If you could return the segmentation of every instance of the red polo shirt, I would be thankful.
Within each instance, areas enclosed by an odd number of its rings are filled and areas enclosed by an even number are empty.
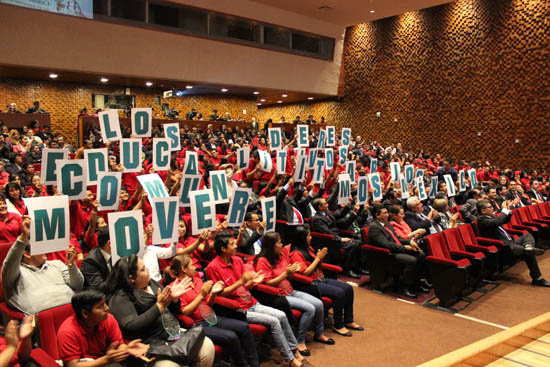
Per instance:
[[[0,220],[0,243],[14,243],[18,236],[21,231],[22,225],[22,217],[15,213],[8,212],[5,220]]]
[[[62,323],[57,333],[58,346],[60,357],[65,363],[72,360],[86,358],[90,358],[97,359],[105,355],[110,344],[114,342],[123,343],[122,335],[118,323],[112,314],[108,313],[106,320],[100,323],[95,331],[86,330],[78,321],[75,315],[71,316]]]
[[[285,272],[287,267],[290,263],[289,253],[287,248],[282,248],[280,258],[278,262],[275,267],[270,264],[267,259],[263,257],[258,259],[258,262],[256,263],[255,270],[264,274],[264,283],[278,276],[282,273]],[[276,287],[278,288],[281,295],[287,295],[293,292],[293,288],[291,284],[287,279],[283,279]]]
[[[93,208],[93,204],[87,207],[83,206],[79,200],[74,200],[70,202],[70,206],[69,208],[71,217],[70,224],[70,232],[75,234],[79,236],[84,233],[84,229],[86,225],[89,221]]]
[[[217,256],[207,267],[206,272],[209,279],[215,282],[222,280],[226,286],[230,286],[240,279],[245,269],[244,263],[240,257],[234,256],[231,257],[231,264],[227,264],[223,262],[220,256]],[[258,302],[257,301],[244,286],[240,286],[228,297],[239,302],[239,307],[244,310],[247,310]]]
[[[199,276],[195,275],[193,279],[192,288],[185,293],[179,297],[182,311],[186,306],[194,301],[201,292],[202,287],[203,283]],[[197,307],[193,313],[192,312],[191,318],[196,322],[202,321],[203,319],[199,309],[201,307]],[[171,283],[171,286],[174,286],[180,283],[182,279],[177,279]],[[201,303],[203,304],[207,304],[207,298],[204,298]]]

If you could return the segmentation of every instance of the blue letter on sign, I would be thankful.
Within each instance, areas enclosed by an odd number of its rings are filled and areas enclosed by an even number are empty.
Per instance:
[[[105,135],[107,139],[115,138],[117,136],[116,131],[112,130],[110,126],[109,114],[106,114],[102,116],[103,118],[104,125],[105,129]]]
[[[64,153],[60,152],[59,153],[55,152],[50,152],[48,155],[47,168],[46,177],[44,181],[55,181],[57,180],[56,171],[57,167],[56,166],[56,161],[59,160],[63,160],[64,158]]]
[[[165,154],[165,152],[169,152],[170,147],[169,146],[165,141],[159,141],[161,142],[157,142],[156,147],[157,148],[155,153],[156,155],[156,162],[157,166],[169,168],[170,159],[170,154]]]
[[[140,225],[136,219],[132,217],[126,217],[124,218],[119,218],[115,223],[115,231],[117,250],[116,248],[117,254],[121,257],[128,256],[132,254],[138,254],[139,250],[139,230],[138,226]],[[128,233],[129,238],[125,235]]]
[[[117,200],[118,183],[118,179],[113,176],[103,176],[102,180],[98,183],[101,187],[99,191],[102,195],[98,199],[101,206],[111,206],[115,204]]]
[[[170,139],[171,141],[171,145],[170,149],[176,149],[179,145],[179,128],[175,126],[168,126],[166,129],[166,137]]]
[[[196,199],[197,219],[198,223],[197,223],[199,230],[205,229],[206,228],[210,228],[213,224],[211,219],[209,218],[211,215],[211,209],[208,203],[210,200],[210,195],[207,193],[196,195]]]
[[[65,212],[63,208],[53,208],[52,211],[52,216],[51,220],[50,220],[46,209],[36,210],[35,213],[35,225],[36,241],[40,242],[44,240],[44,231],[46,235],[46,240],[51,240],[55,239],[56,229],[58,234],[58,238],[65,238]]]
[[[72,178],[76,177],[82,177],[83,173],[81,166],[77,164],[67,164],[61,168],[61,181],[62,185],[61,192],[65,195],[72,196],[76,196],[83,191],[83,184],[82,180],[75,182],[74,187],[73,188],[72,182]]]
[[[246,191],[235,190],[233,197],[233,201],[231,211],[229,214],[229,223],[241,223],[244,221],[244,217],[246,213],[247,206],[249,199],[249,193]]]
[[[168,213],[165,207],[165,202],[155,202],[156,212],[158,217],[158,221],[160,236],[163,239],[167,238],[171,238],[174,227],[175,222],[178,208],[177,202],[173,201],[168,203]]]
[[[130,142],[126,141],[122,142],[123,146],[122,149],[125,153],[122,158],[123,160],[123,165],[125,169],[135,169],[139,167],[140,161],[140,141],[132,141]]]
[[[145,111],[139,111],[135,113],[135,133],[141,135],[146,134],[149,130],[149,114]]]

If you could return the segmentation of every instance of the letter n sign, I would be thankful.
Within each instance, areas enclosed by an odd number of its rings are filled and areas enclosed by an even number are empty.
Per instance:
[[[69,219],[70,217],[68,196],[59,196],[28,198],[24,199],[31,221],[31,230],[30,237],[31,255],[41,254],[65,250],[69,247],[70,228]]]
[[[145,249],[145,246],[143,236],[144,232],[143,225],[143,215],[141,209],[132,211],[116,212],[108,213],[109,233],[111,244],[111,253],[113,266],[117,262],[119,258],[135,254],[141,257]]]

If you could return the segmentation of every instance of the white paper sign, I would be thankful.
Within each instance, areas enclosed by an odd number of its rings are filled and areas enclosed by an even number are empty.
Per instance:
[[[436,195],[437,191],[438,181],[438,176],[435,176],[435,175],[431,177],[431,184],[429,193],[429,197],[430,199],[434,199]]]
[[[153,167],[155,171],[169,170],[170,168],[171,155],[170,150],[170,139],[166,138],[153,138],[153,149],[152,153],[153,157]]]
[[[86,198],[87,190],[87,169],[86,162],[83,158],[78,160],[65,160],[57,161],[57,181],[58,191],[63,195],[67,195],[70,200],[78,200]]]
[[[30,239],[29,237],[31,255],[36,255],[65,250],[69,248],[70,228],[69,198],[65,195],[60,196],[39,197],[29,198],[23,198],[25,205],[27,208],[31,222],[30,229]]]
[[[144,138],[151,137],[152,133],[152,108],[131,108],[131,120],[132,136],[135,138]]]
[[[216,217],[215,204],[213,198],[213,194],[211,189],[199,190],[189,192],[190,200],[191,213],[192,235],[194,236],[198,236],[205,230],[216,230]]]
[[[120,195],[122,178],[122,172],[100,172],[98,175],[97,194],[98,206],[98,210],[102,211],[105,210],[117,210],[119,206]]]
[[[56,149],[44,148],[42,151],[41,175],[41,179],[44,185],[50,185],[57,184],[57,162],[60,161],[67,160],[70,152],[66,149]],[[85,153],[89,151],[86,149]]]
[[[298,137],[297,144],[298,142],[298,147],[308,147],[309,145],[309,139],[308,125],[298,125],[297,127]]]
[[[250,196],[251,196],[252,190],[248,188],[236,188],[233,193],[233,194],[227,217],[229,227],[237,227],[241,226],[244,221]]]
[[[99,112],[98,115],[99,122],[102,138],[104,143],[108,142],[117,141],[122,139],[119,118],[117,110],[109,110],[107,111]]]
[[[350,175],[346,173],[342,174],[338,174],[338,184],[339,185],[338,190],[339,188],[338,195],[338,205],[344,204],[348,204],[350,200],[349,199],[349,198],[351,194],[351,182]]]
[[[328,147],[332,147],[336,145],[336,136],[335,127],[333,126],[327,126],[326,129],[327,137],[326,146]]]
[[[152,244],[156,245],[170,243],[178,241],[179,203],[179,197],[170,197],[164,198],[156,198],[152,200],[152,222],[154,229],[152,239]]]
[[[275,231],[276,221],[276,197],[272,196],[273,197],[263,198],[261,200],[261,207],[263,220],[267,223],[263,233],[271,232]]]
[[[100,172],[107,173],[108,159],[108,148],[101,148],[99,149],[84,149],[84,158],[87,163],[87,170],[88,186],[97,185],[98,181],[98,175]]]
[[[399,176],[400,176],[401,194],[401,199],[404,200],[408,198],[409,198],[410,195],[408,189],[408,185],[404,176],[404,174],[400,173]]]
[[[391,179],[392,181],[396,182],[399,180],[400,170],[400,163],[398,162],[392,162],[390,163]]]
[[[168,192],[164,183],[160,177],[156,172],[152,174],[142,175],[137,176],[138,180],[142,186],[143,190],[147,192],[150,204],[152,204],[152,199],[160,197],[167,197],[169,196]]]
[[[455,185],[453,181],[452,176],[449,174],[444,175],[444,177],[447,189],[447,193],[448,197],[451,197],[456,195],[456,190]]]
[[[351,141],[351,129],[349,128],[342,128],[341,133],[341,140],[342,146],[349,146],[349,145]]]
[[[287,151],[285,150],[280,150],[276,152],[276,156],[277,172],[279,174],[284,174],[286,170],[287,156]]]
[[[124,172],[142,172],[142,156],[141,152],[142,140],[138,138],[139,139],[121,139],[120,146],[120,162]]]
[[[260,170],[264,172],[271,172],[273,168],[272,165],[272,160],[270,154],[265,151],[259,150],[258,151],[260,162]]]
[[[268,135],[270,143],[271,149],[274,150],[282,149],[282,138],[281,129],[282,128],[279,127],[275,128],[268,128]]]
[[[113,266],[122,257],[128,256],[134,254],[141,258],[145,250],[144,236],[143,219],[143,215],[142,210],[131,210],[133,211],[112,212],[108,214],[109,235],[111,246],[111,258]]]
[[[418,196],[420,201],[426,200],[427,198],[423,177],[418,177],[416,178],[415,179],[415,183],[418,190]]]
[[[250,159],[250,147],[245,147],[237,150],[237,164],[239,169],[244,169],[248,168]]]
[[[298,182],[297,183],[301,182],[305,179],[305,175],[307,170],[307,156],[305,155],[299,155],[296,160],[296,168],[294,172],[294,182]]]
[[[187,149],[186,153],[185,162],[184,160],[183,174],[191,175],[195,175],[199,174],[198,166],[199,168],[198,160],[198,156],[196,152]]]
[[[357,190],[357,204],[360,205],[367,203],[368,203],[368,191],[369,187],[368,182],[368,176],[360,176],[358,177]]]
[[[382,200],[383,195],[382,191],[382,187],[380,177],[378,172],[376,173],[372,173],[368,175],[369,179],[369,183],[373,190],[372,197],[373,195],[373,201]]]
[[[313,183],[318,184],[319,184],[323,183],[324,177],[324,168],[325,164],[323,158],[317,158],[314,169],[313,174],[313,180],[312,178]]]
[[[214,204],[229,203],[229,192],[227,182],[227,176],[225,170],[210,171],[210,188],[212,189]]]
[[[346,161],[346,171],[349,175],[352,183],[355,183],[356,171],[356,160]]]
[[[165,137],[166,138],[170,139],[171,144],[170,147],[171,151],[180,151],[181,149],[181,142],[179,130],[179,124],[177,123],[169,123],[163,125]]]

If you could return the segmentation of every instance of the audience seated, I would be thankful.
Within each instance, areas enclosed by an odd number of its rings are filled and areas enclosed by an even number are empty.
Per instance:
[[[30,255],[30,246],[28,242],[31,222],[28,217],[23,217],[22,232],[10,249],[3,264],[1,278],[5,298],[10,305],[28,315],[32,315],[46,309],[69,303],[74,292],[79,290],[83,287],[84,279],[80,271],[74,262],[76,254],[74,247],[70,247],[66,256],[67,260],[65,264],[58,260],[48,261],[45,254],[35,255]]]

